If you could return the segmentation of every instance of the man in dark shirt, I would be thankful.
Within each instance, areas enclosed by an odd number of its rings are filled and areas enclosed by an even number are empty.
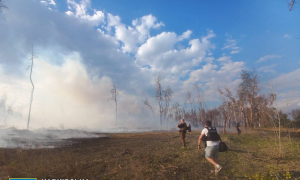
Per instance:
[[[186,146],[185,138],[186,134],[187,126],[185,122],[184,123],[184,119],[181,119],[181,124],[177,124],[177,127],[181,129],[179,130],[182,143],[183,143],[183,148],[187,147]]]
[[[189,124],[189,126],[187,128],[188,131],[190,135],[191,133],[191,124]]]
[[[241,131],[239,127],[240,127],[240,123],[237,123],[236,126],[238,134],[239,136],[241,133]]]

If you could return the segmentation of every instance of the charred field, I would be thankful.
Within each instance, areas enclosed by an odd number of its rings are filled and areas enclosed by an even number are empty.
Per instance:
[[[220,153],[219,161],[223,168],[217,175],[211,173],[212,165],[207,162],[203,156],[204,150],[197,150],[197,142],[200,132],[194,132],[186,135],[187,148],[183,150],[178,132],[158,132],[136,133],[127,133],[105,134],[108,137],[77,139],[72,139],[72,143],[61,147],[53,148],[19,149],[21,148],[0,149],[0,179],[17,178],[35,178],[42,179],[63,178],[67,179],[76,178],[81,178],[93,180],[112,179],[275,179],[299,179],[300,175],[300,146],[299,137],[285,138],[282,139],[282,154],[278,157],[278,150],[271,131],[252,131],[246,132],[242,130],[244,133],[239,136],[235,133],[221,134],[222,140],[228,145],[229,151],[224,153]]]

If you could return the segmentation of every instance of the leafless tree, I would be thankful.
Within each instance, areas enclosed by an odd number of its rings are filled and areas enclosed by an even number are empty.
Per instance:
[[[226,93],[224,92],[219,88],[218,87],[218,91],[222,98],[223,102],[219,109],[220,109],[223,116],[223,132],[225,135],[226,131],[226,126],[228,122],[229,119],[230,121],[231,115],[230,108],[231,104],[226,98]]]
[[[290,8],[289,10],[292,11],[293,8],[295,3],[295,0],[290,0],[292,1],[288,3]]]
[[[160,118],[161,128],[162,130],[162,117],[164,110],[163,103],[164,99],[163,96],[163,92],[161,82],[161,78],[159,75],[155,81],[156,91],[156,99],[158,103],[159,107]]]
[[[117,124],[117,97],[119,94],[119,93],[114,83],[113,86],[113,87],[110,92],[111,92],[111,98],[107,99],[109,100],[107,101],[112,100],[115,102],[116,106],[116,126]]]
[[[180,121],[181,118],[182,120],[183,114],[182,116],[183,110],[181,108],[179,103],[177,102],[175,103],[174,103],[172,107],[172,111],[174,114],[175,121]]]
[[[225,95],[230,101],[230,107],[233,113],[234,117],[235,123],[238,123],[238,105],[237,101],[233,96],[230,90],[226,87],[225,88]],[[230,123],[229,124],[230,126]]]
[[[203,107],[203,101],[204,103],[203,95],[201,94],[199,85],[195,84],[194,83],[194,88],[197,93],[198,97],[198,101],[199,107],[198,106],[199,119],[204,125],[205,120],[204,117],[205,117],[203,112],[205,112]]]
[[[3,4],[4,1],[2,0],[0,0],[0,12],[3,12],[1,10],[5,8],[7,9],[8,7]]]
[[[260,90],[260,83],[258,77],[258,76],[254,71],[250,72],[246,71],[243,71],[241,75],[242,82],[239,86],[239,90],[238,90],[240,102],[242,103],[242,109],[245,110],[246,105],[247,107],[247,103],[249,104],[249,108],[250,116],[249,121],[248,118],[245,120],[248,120],[247,125],[253,129],[255,123],[254,120],[254,110],[256,105],[257,107],[256,99]]]
[[[31,109],[33,100],[34,86],[32,79],[32,74],[34,62],[35,55],[34,51],[34,47],[32,45],[31,52],[31,64],[27,67],[30,68],[30,79],[32,86],[31,96],[30,100],[30,104],[28,118],[27,129],[29,129],[30,118],[31,114]]]
[[[172,98],[172,94],[173,92],[169,86],[168,86],[166,90],[164,92],[164,114],[165,118],[169,119],[168,118],[167,114],[168,116],[170,102]]]
[[[186,103],[189,103],[191,107],[189,114],[188,111],[186,114],[188,118],[186,119],[188,119],[194,124],[198,123],[197,122],[197,116],[195,110],[196,112],[194,105],[194,99],[192,99],[192,94],[188,91],[186,95]]]
[[[145,105],[150,108],[153,114],[153,117],[155,121],[155,117],[153,109],[149,102],[147,98],[144,100],[144,105]]]

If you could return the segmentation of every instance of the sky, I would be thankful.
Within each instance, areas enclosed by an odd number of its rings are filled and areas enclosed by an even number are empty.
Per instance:
[[[260,78],[264,94],[273,91],[277,94],[276,106],[287,112],[300,106],[300,7],[296,3],[293,10],[289,12],[288,1],[220,1],[156,1],[127,1],[117,0],[111,1],[81,0],[11,0],[3,2],[9,9],[3,9],[0,15],[0,106],[2,117],[0,124],[26,129],[32,87],[29,78],[29,69],[32,47],[34,51],[34,61],[32,78],[35,85],[31,115],[30,128],[49,127],[82,128],[125,127],[129,126],[140,127],[157,127],[159,123],[157,103],[155,99],[155,78],[161,76],[163,89],[170,85],[173,92],[172,104],[177,102],[184,106],[188,90],[196,99],[195,84],[199,85],[208,109],[219,106],[221,100],[216,89],[227,87],[233,91],[238,87],[242,70],[250,71],[254,69]],[[113,83],[119,91],[118,102],[118,126],[115,121],[115,103],[109,100]],[[151,111],[142,104],[146,97],[154,109],[156,117],[153,119]]]

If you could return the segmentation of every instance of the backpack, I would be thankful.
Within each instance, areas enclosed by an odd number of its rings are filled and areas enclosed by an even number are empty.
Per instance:
[[[217,141],[221,140],[219,134],[218,135],[217,131],[215,127],[206,127],[206,128],[208,131],[206,138],[206,141]]]
[[[219,152],[226,152],[228,149],[227,145],[223,142],[221,141],[219,144]]]

